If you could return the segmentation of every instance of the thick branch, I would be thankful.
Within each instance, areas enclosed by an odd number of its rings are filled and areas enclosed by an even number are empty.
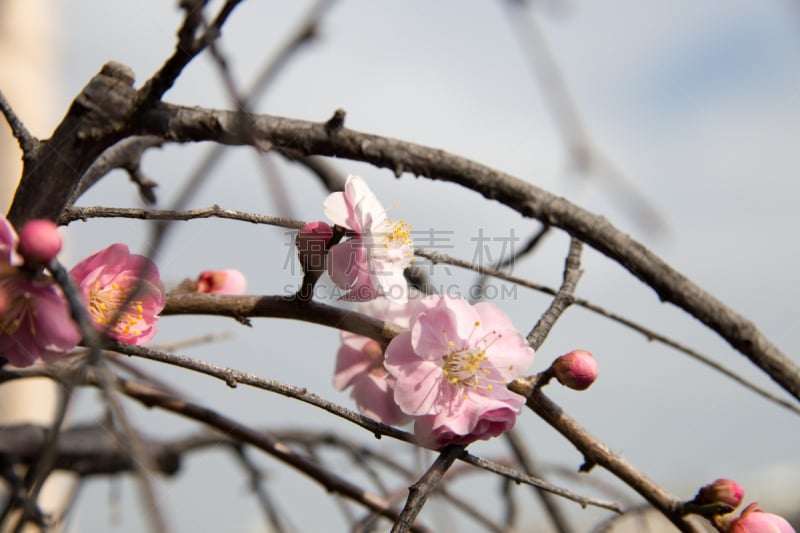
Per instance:
[[[128,452],[120,446],[120,435],[101,425],[90,425],[70,428],[59,432],[56,443],[56,456],[54,468],[71,471],[80,475],[113,474],[133,471],[134,467],[132,458]],[[28,465],[37,463],[41,458],[40,452],[48,438],[48,428],[32,425],[4,426],[0,432],[0,456],[6,456]],[[180,451],[168,445],[146,440],[145,443],[146,453],[159,473],[171,475],[177,472],[180,466]]]
[[[194,294],[178,294],[169,296],[162,315],[170,315],[189,314],[227,316],[239,319],[250,317],[269,317],[302,320],[353,332],[374,339],[383,345],[400,332],[401,328],[360,313],[315,302],[279,296],[241,296]]]
[[[563,198],[509,175],[448,152],[398,140],[359,132],[342,127],[331,130],[326,124],[262,115],[253,115],[247,131],[258,139],[279,149],[303,155],[326,155],[362,161],[393,170],[397,176],[405,172],[459,184],[506,205],[524,215],[562,229],[618,262],[655,290],[662,300],[674,303],[713,329],[796,398],[800,400],[800,368],[774,345],[749,321],[689,280],[644,246],[613,226],[603,217],[589,212]],[[241,115],[237,113],[164,105],[142,116],[140,133],[156,135],[176,142],[215,141],[233,145],[253,142],[241,134]]]
[[[66,115],[49,139],[41,142],[25,159],[21,181],[8,214],[9,219],[18,229],[27,221],[36,218],[57,219],[84,173],[100,154],[125,136],[129,121],[134,94],[132,71],[126,66],[116,63],[107,63],[74,100]]]

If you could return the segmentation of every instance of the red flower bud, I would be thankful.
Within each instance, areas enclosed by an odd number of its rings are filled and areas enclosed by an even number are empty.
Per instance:
[[[598,365],[590,352],[582,350],[575,350],[559,357],[555,360],[551,367],[557,380],[563,385],[575,390],[585,390],[594,382],[598,374]]]
[[[738,507],[742,501],[744,492],[742,487],[734,481],[728,479],[720,478],[710,484],[703,486],[698,492],[693,501],[693,503],[700,505],[719,503],[727,504],[734,508]]]
[[[296,246],[298,250],[298,256],[304,271],[322,272],[325,271],[325,267],[326,247],[333,235],[333,229],[326,222],[319,221],[307,223],[299,232],[296,238]]]
[[[43,219],[37,219],[29,222],[24,226],[19,236],[18,251],[27,263],[43,264],[48,262],[60,252],[62,245],[62,240],[56,224],[49,220]]]

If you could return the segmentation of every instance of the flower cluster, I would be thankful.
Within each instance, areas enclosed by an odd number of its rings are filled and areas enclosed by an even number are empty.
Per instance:
[[[70,353],[81,340],[81,333],[73,319],[66,299],[58,284],[42,269],[60,252],[62,241],[55,224],[46,220],[33,220],[24,226],[18,237],[14,228],[4,217],[0,217],[0,352],[12,365],[22,367],[31,365],[40,358],[48,361]],[[70,273],[84,299],[91,321],[103,333],[112,339],[135,344],[147,342],[156,333],[156,320],[165,303],[165,293],[155,265],[145,257],[130,253],[126,245],[115,244],[77,263]]]
[[[508,390],[506,383],[523,375],[533,362],[534,352],[503,311],[491,303],[470,304],[461,298],[439,295],[421,297],[410,293],[403,273],[414,255],[409,225],[401,220],[389,220],[383,207],[361,177],[349,176],[343,192],[332,193],[324,202],[325,213],[347,239],[328,248],[332,233],[324,222],[308,224],[298,235],[297,243],[302,265],[307,272],[313,259],[315,265],[325,265],[329,276],[337,286],[348,291],[342,299],[362,302],[359,311],[405,329],[384,348],[374,340],[348,332],[342,333],[342,345],[338,351],[334,384],[340,391],[352,386],[352,395],[360,411],[386,424],[403,424],[412,421],[420,444],[433,448],[491,438],[511,429],[526,399]]]

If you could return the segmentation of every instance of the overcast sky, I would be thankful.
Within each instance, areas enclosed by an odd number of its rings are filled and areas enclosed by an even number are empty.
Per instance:
[[[337,107],[347,110],[347,126],[441,148],[493,166],[556,193],[602,215],[649,246],[687,276],[752,320],[797,362],[798,247],[796,198],[800,195],[800,8],[791,0],[544,2],[536,15],[593,144],[626,176],[627,184],[645,198],[665,225],[662,231],[648,231],[632,213],[618,182],[601,172],[581,174],[573,166],[552,109],[519,42],[503,1],[339,1],[323,19],[318,40],[302,50],[256,106],[258,112],[312,120],[326,120]],[[536,356],[535,371],[543,370],[555,356],[579,347],[594,352],[601,366],[600,380],[587,392],[550,391],[562,406],[610,446],[671,491],[689,498],[700,484],[722,476],[741,480],[747,497],[779,512],[797,503],[780,497],[800,490],[799,419],[684,356],[581,309],[571,309]],[[58,1],[57,48],[62,67],[53,126],[80,88],[109,59],[130,65],[141,84],[171,52],[181,15],[171,2]],[[234,340],[187,350],[188,355],[299,385],[352,408],[351,399],[331,387],[337,332],[295,322],[256,320],[251,330],[222,319],[164,317],[155,342],[169,342],[207,332],[233,332]],[[383,202],[417,229],[451,232],[453,249],[441,250],[468,260],[475,259],[476,236],[530,235],[539,225],[458,187],[337,160],[340,171],[364,175]],[[283,230],[219,221],[182,223],[157,261],[164,279],[173,283],[207,268],[237,267],[247,274],[252,293],[274,294],[296,285],[299,275],[286,263],[292,241]],[[578,295],[674,337],[772,390],[778,390],[723,341],[674,307],[660,304],[655,294],[607,259],[587,249]],[[181,476],[160,486],[175,531],[244,531],[261,520],[242,475],[226,455],[216,452],[186,463]],[[409,447],[372,438],[355,428],[288,400],[142,364],[177,381],[184,390],[242,421],[265,427],[327,428],[405,456]],[[311,3],[248,0],[235,11],[219,43],[240,86],[244,88],[292,31]],[[194,202],[267,214],[281,213],[256,157],[248,149],[232,149]],[[270,461],[262,461],[279,499],[299,531],[322,531],[341,516],[322,490]],[[141,224],[91,221],[72,225],[67,232],[76,259],[118,240],[138,251],[148,253],[148,234]],[[170,147],[145,155],[144,171],[159,183],[160,205],[166,207],[207,147]],[[194,62],[164,100],[181,104],[231,108],[230,101],[211,61],[204,57]],[[322,218],[323,187],[299,169],[272,158],[291,200],[290,215],[307,220]],[[575,470],[582,461],[572,446],[527,412],[517,424],[541,461]],[[557,287],[568,239],[554,234],[537,254],[515,264],[514,273]],[[82,495],[76,519],[82,531],[107,530],[111,513],[95,503],[108,501],[108,485],[98,481]],[[549,300],[520,288],[515,296],[496,301],[522,331],[528,331]],[[139,206],[135,189],[117,172],[84,198],[83,205]],[[134,410],[144,427],[158,436],[183,435],[193,427],[162,414]],[[140,528],[134,484],[122,484],[121,532]],[[467,287],[474,276],[440,267],[433,271],[436,283]],[[474,445],[476,454],[506,454],[500,442]],[[567,503],[563,507],[587,519],[605,516]],[[500,487],[494,478],[480,477],[490,493]],[[87,418],[94,399],[86,395]]]

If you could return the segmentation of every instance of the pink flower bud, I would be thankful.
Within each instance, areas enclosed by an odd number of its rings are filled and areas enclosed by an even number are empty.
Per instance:
[[[585,390],[594,382],[598,374],[598,365],[590,352],[582,350],[575,350],[557,358],[551,367],[558,381],[565,386],[575,390]]]
[[[738,507],[742,501],[744,492],[742,487],[734,481],[728,479],[720,478],[710,484],[703,486],[698,492],[693,501],[695,504],[702,505],[720,503],[727,504],[734,508]]]
[[[18,251],[28,263],[43,264],[48,262],[60,252],[62,245],[62,240],[56,224],[49,220],[41,219],[37,219],[29,222],[24,226],[19,236]]]
[[[775,514],[764,512],[757,508],[757,503],[752,503],[744,509],[739,517],[729,522],[725,531],[729,533],[755,533],[759,532],[770,533],[796,533],[794,529],[787,520]]]
[[[304,271],[324,272],[326,268],[325,261],[326,251],[326,247],[333,235],[333,229],[327,223],[320,221],[307,223],[299,232],[296,238],[296,244],[298,251],[298,256]]]
[[[246,292],[247,281],[243,273],[234,269],[229,269],[218,271],[203,271],[198,278],[196,292],[200,293],[240,295]]]

